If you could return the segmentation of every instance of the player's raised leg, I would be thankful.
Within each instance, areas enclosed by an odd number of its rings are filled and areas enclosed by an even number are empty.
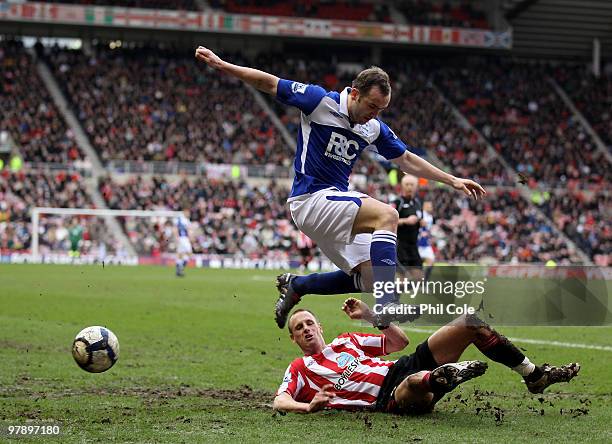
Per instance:
[[[297,276],[287,273],[277,277],[277,286],[280,294],[275,307],[275,319],[280,328],[284,327],[288,313],[300,300],[305,294],[344,294],[365,291],[372,291],[373,283],[378,281],[379,288],[385,288],[384,283],[395,281],[396,265],[396,237],[398,214],[394,208],[375,199],[362,195],[358,197],[344,194],[332,197],[339,200],[324,201],[325,208],[320,207],[320,201],[310,205],[308,215],[303,218],[304,224],[297,223],[299,228],[313,231],[309,235],[314,238],[321,249],[341,270],[328,273],[316,273],[305,276]],[[342,218],[344,222],[352,220],[345,233],[338,233],[333,236],[322,232],[322,227],[333,234],[335,225],[332,221],[323,225],[324,218],[332,213],[334,218],[343,213],[347,215]],[[393,303],[396,299],[395,291],[385,291],[378,301],[381,306]],[[347,237],[353,238],[353,242],[347,244],[338,241]],[[381,324],[388,324],[389,320],[381,320]],[[310,220],[316,229],[307,225]],[[295,220],[303,221],[298,215]]]
[[[341,269],[335,272],[310,274],[306,276],[297,276],[287,273],[277,277],[277,286],[280,294],[275,307],[275,318],[280,329],[284,326],[289,312],[300,300],[302,296],[309,294],[346,294],[372,290],[372,282],[394,282],[396,269],[396,237],[398,214],[396,210],[390,206],[365,195],[355,196],[338,193],[329,201],[323,201],[324,208],[321,208],[320,200],[311,205],[303,223],[298,225],[301,229],[312,230],[312,235],[321,249],[331,261]],[[323,219],[332,215],[334,219],[343,213],[343,223],[349,222],[345,232],[334,233],[336,225],[333,220],[323,225]],[[379,302],[384,305],[394,301],[397,295],[393,291],[385,293]],[[354,240],[347,244],[341,240],[350,237]],[[308,225],[309,221],[316,226],[316,230]],[[297,220],[302,221],[298,214]]]
[[[384,282],[394,282],[396,273],[397,263],[397,229],[399,217],[397,210],[390,206],[372,198],[363,200],[354,222],[352,230],[352,234],[367,233],[372,233],[370,248],[370,262],[374,285],[380,285],[384,290]],[[383,305],[396,301],[396,291],[384,291],[378,302]]]

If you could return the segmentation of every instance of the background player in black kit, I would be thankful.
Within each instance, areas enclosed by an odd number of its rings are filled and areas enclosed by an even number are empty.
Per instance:
[[[401,197],[393,202],[393,206],[398,210],[399,218],[397,236],[397,254],[398,260],[404,270],[404,277],[410,277],[414,279],[419,279],[423,277],[422,268],[422,260],[419,254],[417,242],[420,228],[422,224],[422,204],[416,195],[418,187],[418,177],[407,174],[401,178]]]

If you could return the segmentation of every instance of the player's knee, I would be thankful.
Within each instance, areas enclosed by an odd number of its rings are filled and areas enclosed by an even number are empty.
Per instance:
[[[459,320],[459,325],[465,330],[465,334],[470,336],[477,347],[479,344],[487,341],[495,332],[489,325],[477,316],[473,314],[468,314],[460,316]]]
[[[399,221],[399,214],[397,210],[392,207],[387,205],[383,211],[381,211],[378,217],[378,229],[385,229],[396,232]]]
[[[408,376],[398,387],[395,394],[395,399],[401,409],[403,409],[408,413],[417,414],[430,412],[433,407],[433,394],[426,389],[424,389],[423,382],[423,378],[427,373],[425,370]]]
[[[426,371],[421,371],[410,375],[406,378],[406,382],[409,387],[414,388],[421,388],[423,385],[423,379],[428,372]]]
[[[455,325],[458,325],[473,329],[489,328],[489,325],[475,314],[463,314],[457,318],[454,322]]]

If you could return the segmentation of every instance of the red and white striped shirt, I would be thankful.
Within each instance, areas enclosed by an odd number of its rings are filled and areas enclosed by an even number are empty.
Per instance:
[[[324,385],[332,384],[335,395],[328,405],[332,408],[343,409],[351,409],[370,406],[374,405],[385,377],[395,361],[380,360],[378,356],[386,355],[385,336],[380,334],[352,333],[345,333],[336,338],[319,353],[295,359],[286,370],[283,381],[276,394],[287,392],[295,401],[309,403]]]

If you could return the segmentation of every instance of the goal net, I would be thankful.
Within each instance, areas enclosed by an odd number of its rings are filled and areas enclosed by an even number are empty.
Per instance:
[[[31,213],[31,259],[37,262],[102,263],[130,263],[137,264],[140,256],[148,256],[152,250],[162,253],[171,253],[174,249],[173,231],[174,221],[183,214],[177,211],[161,210],[126,210],[71,208],[34,207]]]

